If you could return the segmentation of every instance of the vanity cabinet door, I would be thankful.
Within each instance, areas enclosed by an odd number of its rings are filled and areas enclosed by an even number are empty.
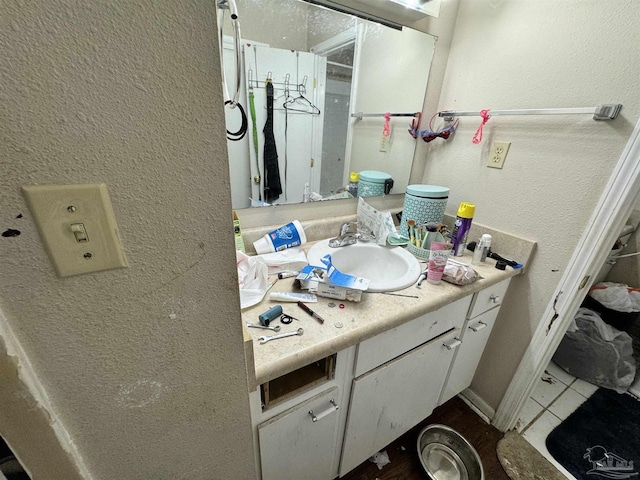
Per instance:
[[[462,344],[457,348],[450,372],[439,402],[439,405],[444,403],[470,386],[493,327],[499,311],[499,306],[467,321],[464,329],[461,335]]]
[[[345,474],[413,427],[429,415],[436,406],[455,350],[455,336],[460,332],[456,329],[446,333],[354,380],[348,418],[340,470],[340,476]]]
[[[339,415],[336,406],[339,399],[339,387],[334,387],[306,401],[259,425],[258,432],[262,474],[262,480],[330,480],[336,476],[335,468],[336,462]],[[311,411],[316,418],[314,422]]]

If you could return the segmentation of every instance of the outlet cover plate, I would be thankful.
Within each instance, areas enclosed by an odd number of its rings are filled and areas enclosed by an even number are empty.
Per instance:
[[[491,151],[489,157],[487,161],[487,166],[493,168],[502,169],[510,146],[510,142],[494,141],[492,145]]]
[[[106,185],[102,184],[47,185],[23,186],[22,190],[45,247],[59,277],[66,277],[128,266]],[[79,229],[85,233],[78,234],[78,224],[83,226]]]

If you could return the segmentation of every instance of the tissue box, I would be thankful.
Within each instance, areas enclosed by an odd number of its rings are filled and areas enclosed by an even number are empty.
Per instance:
[[[357,302],[361,300],[362,292],[366,290],[370,282],[366,279],[342,273],[332,265],[330,255],[326,255],[322,260],[326,267],[312,266],[311,265],[304,267],[296,278],[300,281],[301,287],[315,293],[319,296],[342,300],[347,300]]]

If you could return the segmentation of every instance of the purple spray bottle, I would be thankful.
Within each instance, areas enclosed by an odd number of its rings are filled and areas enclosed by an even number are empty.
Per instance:
[[[460,203],[455,222],[451,235],[451,242],[453,245],[453,255],[458,256],[462,256],[466,247],[468,236],[475,210],[475,205],[467,202]]]

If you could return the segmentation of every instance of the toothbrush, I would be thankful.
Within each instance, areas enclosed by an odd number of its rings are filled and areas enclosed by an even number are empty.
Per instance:
[[[428,268],[421,273],[415,285],[417,288],[421,287],[422,283],[427,277],[427,272]]]
[[[421,247],[422,237],[422,227],[420,226],[416,226],[416,247],[419,248]]]
[[[407,221],[407,225],[409,229],[410,240],[410,244],[415,245],[415,237],[414,230],[415,220],[411,219]]]

